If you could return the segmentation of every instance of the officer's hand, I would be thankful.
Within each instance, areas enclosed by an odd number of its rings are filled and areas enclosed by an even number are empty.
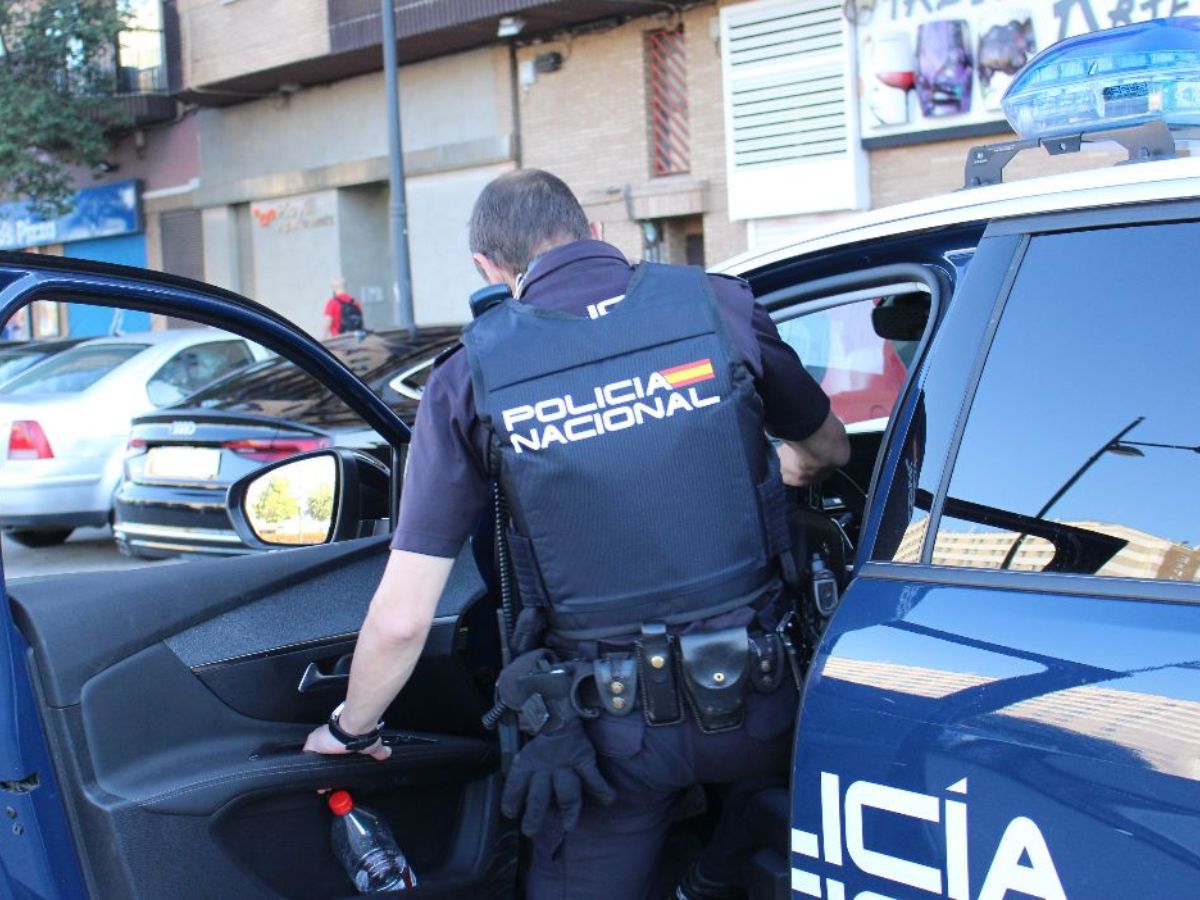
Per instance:
[[[780,475],[784,484],[795,487],[803,487],[818,481],[824,473],[824,468],[819,461],[797,444],[783,441],[777,447],[780,465]]]
[[[347,748],[332,736],[327,725],[323,725],[311,731],[302,749],[306,752],[313,752],[325,755],[344,755],[348,754]],[[392,752],[390,748],[382,744],[381,739],[367,749],[357,752],[370,756],[378,761],[383,761],[389,758]]]
[[[584,790],[602,805],[610,805],[616,798],[615,792],[601,774],[596,763],[595,752],[580,722],[577,718],[556,732],[537,734],[517,755],[507,779],[502,797],[502,811],[509,818],[517,818],[524,809],[520,830],[528,837],[536,836],[547,823],[547,818],[552,806],[559,811],[558,825],[564,833],[572,830],[578,821],[582,808]]]

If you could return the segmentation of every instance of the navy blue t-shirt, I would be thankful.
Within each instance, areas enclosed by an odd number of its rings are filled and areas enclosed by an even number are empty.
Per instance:
[[[408,454],[398,527],[392,541],[393,548],[442,557],[456,557],[472,532],[489,497],[489,434],[477,417],[466,353],[460,349],[432,371],[420,403]],[[748,285],[739,279],[710,275],[724,323],[755,380],[763,404],[768,431],[783,440],[802,441],[818,430],[830,411],[830,401],[802,365],[794,350],[782,340],[765,310],[756,304]],[[536,260],[522,286],[521,302],[544,308],[586,316],[588,306],[623,296],[634,270],[617,248],[601,241],[582,240],[551,249]]]

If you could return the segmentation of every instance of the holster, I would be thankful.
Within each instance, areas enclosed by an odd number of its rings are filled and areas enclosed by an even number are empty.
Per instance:
[[[593,664],[594,679],[600,702],[609,713],[618,716],[627,715],[635,710],[638,682],[638,674],[636,661],[633,654],[609,654],[595,660]]]
[[[741,726],[744,718],[744,706],[749,687],[749,636],[745,626],[710,632],[700,632],[681,635],[678,640],[684,689],[701,730],[706,733],[716,733],[735,729]]]
[[[677,685],[675,654],[673,644],[675,638],[667,632],[666,626],[660,623],[649,623],[642,626],[642,637],[637,643],[637,662],[641,683],[644,718],[649,725],[665,725],[679,723],[682,719],[682,708]]]
[[[555,661],[549,651],[539,650],[524,654],[511,662],[501,672],[497,682],[497,704],[485,719],[485,723],[499,721],[496,713],[515,714],[516,721],[522,731],[531,736],[546,731],[554,731],[576,718],[594,718],[600,711],[590,706],[584,696],[584,687],[592,678],[592,664],[578,661]]]

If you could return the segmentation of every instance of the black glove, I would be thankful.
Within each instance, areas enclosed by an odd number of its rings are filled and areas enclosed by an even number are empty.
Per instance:
[[[516,819],[524,808],[521,829],[526,836],[533,837],[542,830],[552,803],[559,813],[561,830],[565,833],[575,828],[581,812],[584,788],[596,800],[606,807],[614,802],[616,794],[597,768],[595,753],[579,719],[574,719],[557,730],[538,734],[517,754],[507,778],[502,798],[502,812],[509,818]]]

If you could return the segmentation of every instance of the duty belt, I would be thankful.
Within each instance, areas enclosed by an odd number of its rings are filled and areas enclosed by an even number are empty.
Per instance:
[[[647,723],[653,727],[681,722],[685,703],[690,708],[702,732],[717,733],[738,728],[743,723],[745,702],[751,688],[761,693],[771,693],[784,681],[789,645],[781,633],[753,632],[744,627],[676,635],[668,633],[664,624],[645,624],[633,653],[607,653],[593,661],[594,682],[600,705],[611,715],[626,716],[640,708]]]

